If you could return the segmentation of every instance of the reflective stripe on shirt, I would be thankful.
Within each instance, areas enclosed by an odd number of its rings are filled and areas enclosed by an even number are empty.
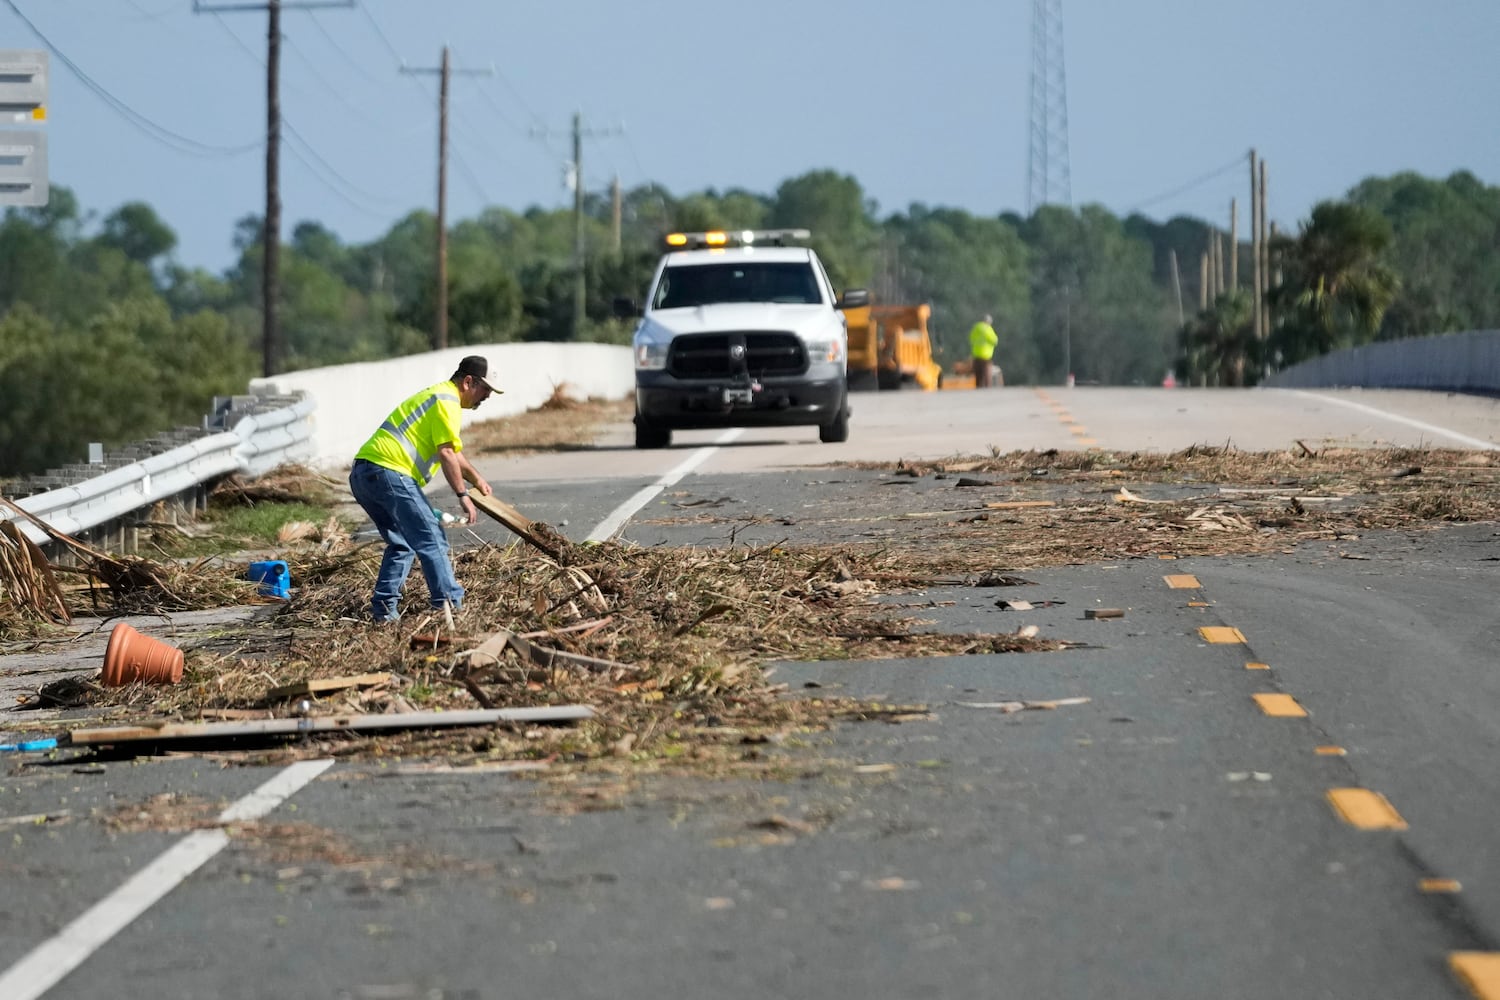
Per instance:
[[[430,480],[437,464],[437,458],[422,453],[408,435],[408,430],[442,400],[458,403],[460,399],[457,395],[444,393],[434,393],[422,402],[398,424],[392,422],[389,418],[381,424],[379,429],[392,435],[407,453],[418,473],[417,478],[424,487]]]
[[[458,423],[462,407],[462,397],[454,392],[452,381],[443,381],[413,394],[392,410],[359,451],[357,457],[411,477],[424,487],[429,481],[438,465],[438,450],[445,443],[451,443],[456,451],[462,449]]]

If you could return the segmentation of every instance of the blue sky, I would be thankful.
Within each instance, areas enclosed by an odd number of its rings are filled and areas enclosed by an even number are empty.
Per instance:
[[[585,141],[584,178],[590,189],[657,182],[677,196],[711,187],[772,193],[782,180],[821,167],[853,174],[886,215],[918,202],[989,214],[1026,209],[1031,20],[1029,0],[755,0],[749,3],[673,0],[358,0],[357,7],[283,13],[282,103],[290,129],[282,159],[284,236],[299,220],[316,219],[350,242],[372,240],[408,211],[435,206],[437,78],[400,73],[399,66],[436,67],[443,44],[451,45],[456,69],[495,71],[495,75],[454,77],[449,219],[472,217],[487,205],[563,207],[572,203],[563,184],[571,114],[610,134]],[[1438,178],[1462,168],[1500,184],[1500,1],[1488,0],[1063,0],[1073,201],[1165,218],[1183,213],[1227,222],[1229,199],[1239,196],[1242,232],[1249,212],[1245,152],[1253,145],[1269,163],[1271,219],[1290,229],[1322,198],[1338,197],[1366,176],[1410,170]],[[156,125],[208,147],[251,147],[263,132],[266,15],[258,12],[194,13],[192,0],[0,0],[0,48],[42,48],[15,8],[108,93]],[[128,200],[147,200],[179,234],[178,261],[219,271],[231,263],[233,222],[263,209],[263,152],[200,156],[107,105],[54,57],[48,125],[52,182],[72,186],[86,209],[102,215]]]

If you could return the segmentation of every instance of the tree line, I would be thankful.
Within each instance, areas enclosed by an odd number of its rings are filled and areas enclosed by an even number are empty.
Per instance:
[[[627,344],[632,324],[613,315],[616,298],[641,299],[669,230],[806,227],[838,287],[869,287],[878,302],[930,302],[935,351],[945,366],[967,355],[967,329],[981,314],[992,314],[1001,339],[996,358],[1010,384],[1060,382],[1069,368],[1080,382],[1157,385],[1168,371],[1189,385],[1248,385],[1264,373],[1333,349],[1365,342],[1495,326],[1500,318],[1500,191],[1463,172],[1439,181],[1408,173],[1365,181],[1270,243],[1269,337],[1258,341],[1250,325],[1250,252],[1239,253],[1241,275],[1214,285],[1228,290],[1206,301],[1197,264],[1213,238],[1213,225],[1198,218],[1119,217],[1100,206],[1044,206],[1031,215],[984,216],[920,203],[884,216],[853,176],[823,169],[785,180],[773,193],[706,190],[677,198],[652,183],[622,193],[618,219],[607,194],[584,200],[586,313],[579,335],[588,340]],[[174,230],[145,202],[130,202],[98,219],[66,187],[54,186],[47,207],[6,210],[0,234],[0,476],[25,473],[79,459],[88,440],[120,444],[201,417],[212,395],[239,392],[259,372],[262,220],[246,216],[231,234],[237,261],[221,274],[177,263]],[[435,305],[435,215],[414,210],[369,244],[349,244],[312,219],[296,224],[282,250],[280,273],[285,370],[370,360],[427,350]],[[456,345],[572,337],[574,216],[571,210],[491,208],[451,226],[448,236],[448,337]]]

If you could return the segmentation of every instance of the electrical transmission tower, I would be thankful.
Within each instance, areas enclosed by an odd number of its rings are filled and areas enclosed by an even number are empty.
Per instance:
[[[1062,11],[1062,0],[1033,0],[1032,49],[1032,70],[1030,84],[1029,156],[1028,161],[1028,216],[1044,204],[1055,203],[1071,205],[1071,188],[1068,143],[1068,130]]]

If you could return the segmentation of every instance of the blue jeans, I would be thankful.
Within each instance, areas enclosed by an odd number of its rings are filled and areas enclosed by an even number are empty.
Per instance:
[[[414,558],[420,560],[432,608],[440,610],[446,601],[457,611],[465,593],[455,578],[448,554],[448,541],[421,489],[413,478],[366,461],[355,461],[348,484],[354,497],[371,519],[386,544],[371,604],[372,617],[378,621],[393,621],[399,618],[399,598]]]

